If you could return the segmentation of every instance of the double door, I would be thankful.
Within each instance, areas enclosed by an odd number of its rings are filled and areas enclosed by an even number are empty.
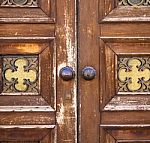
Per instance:
[[[79,143],[150,143],[150,112],[150,86],[150,27],[149,23],[150,19],[150,0],[79,0],[0,0],[0,103],[0,142],[5,143]]]

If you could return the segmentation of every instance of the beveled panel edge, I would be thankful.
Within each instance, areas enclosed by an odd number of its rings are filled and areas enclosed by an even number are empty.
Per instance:
[[[0,112],[31,112],[29,111],[34,112],[54,112],[55,110],[50,106],[0,106]]]
[[[150,98],[149,95],[150,93],[129,93],[125,94],[119,93],[118,92],[114,94],[116,95],[112,95],[112,98],[108,101],[110,102],[102,103],[106,105],[105,106],[100,108],[102,111],[149,111],[150,109],[150,104],[145,104],[148,102]],[[125,42],[129,43],[133,40],[134,43],[140,42],[138,41],[142,38],[136,37],[131,37],[128,39],[121,37],[119,38],[117,37],[110,39],[108,38],[110,37],[99,37],[100,41],[104,44],[102,45],[106,45],[111,48],[111,43],[122,43],[118,40],[121,38],[123,40],[123,44],[125,44]],[[110,50],[118,55],[119,53],[113,49]],[[121,103],[123,104],[119,104],[120,99],[121,100],[124,101],[124,102]],[[140,100],[142,101],[141,105],[139,104],[138,104]],[[131,106],[130,101],[132,103],[133,101],[134,105]],[[106,96],[106,93],[102,95],[102,96]],[[138,51],[137,51],[136,55],[140,52]],[[150,39],[149,36],[147,40],[150,40]],[[125,102],[123,99],[126,99]],[[148,45],[150,41],[147,43]],[[142,42],[144,43],[143,39]],[[128,54],[130,53],[125,53]],[[144,54],[146,53],[141,53]],[[135,98],[136,96],[136,100]],[[146,100],[147,102],[145,102]]]
[[[36,40],[40,39],[38,40],[54,39],[55,35],[55,25],[51,24],[4,24],[4,23],[0,25],[0,39],[2,40],[6,40],[12,38],[12,40],[15,40],[20,39],[18,40],[26,39],[24,40],[31,39]]]
[[[17,8],[11,7],[0,7],[0,11],[1,13],[0,18],[0,22],[3,23],[47,23],[52,24],[56,23],[56,4],[55,0],[47,0],[47,3],[50,5],[44,4],[46,5],[40,5],[44,2],[41,0],[39,3],[38,7],[33,7],[27,8],[29,7],[23,7],[23,10],[22,7],[15,7]],[[17,16],[17,14],[16,14],[18,10],[20,10]],[[8,13],[10,13],[10,17],[8,17]],[[7,16],[4,14],[7,13]],[[27,15],[24,14],[28,13],[27,14]],[[29,16],[32,15],[34,16]]]
[[[150,125],[149,122],[150,124],[149,120],[150,121],[149,117],[150,111],[104,111],[102,112],[101,125],[107,125],[111,126],[115,125],[119,125],[120,128],[120,125],[125,125],[132,126],[132,125],[136,127],[136,125],[140,127],[141,126],[142,128],[142,125],[146,125],[146,126]]]
[[[149,96],[133,95],[123,96],[125,95],[119,96],[117,95],[108,103],[107,104],[104,108],[103,111],[150,111],[150,104],[149,100],[150,98]]]
[[[99,0],[99,23],[103,23],[118,22],[149,22],[150,20],[150,16],[149,7],[143,6],[137,6],[139,7],[131,6],[119,6],[119,2],[118,4],[117,0],[106,1],[104,0]]]
[[[111,43],[115,43],[113,42],[120,43],[125,43],[134,42],[132,43],[143,42],[150,43],[150,37],[129,37],[131,36],[127,37],[122,36],[124,37],[117,37],[113,36],[115,37],[105,36],[99,36],[99,39],[101,39],[106,43],[110,42]]]
[[[32,128],[36,129],[37,128],[41,129],[45,128],[46,129],[54,129],[56,125],[0,125],[0,128],[3,129],[11,129],[15,128],[24,129],[34,129]]]

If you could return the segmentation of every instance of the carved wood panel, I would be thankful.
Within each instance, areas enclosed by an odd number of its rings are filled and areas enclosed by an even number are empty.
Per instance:
[[[103,134],[102,140],[104,141],[102,142],[109,143],[117,143],[115,142],[120,143],[122,142],[127,143],[131,143],[129,142],[135,143],[139,142],[140,143],[149,142],[150,137],[149,134],[150,130],[148,128],[144,127],[140,129],[137,127],[132,128],[132,129],[128,127],[124,128],[119,127],[108,129],[110,128],[105,127],[105,129],[103,130],[101,130],[101,134]]]
[[[32,142],[36,141],[46,143],[52,141],[54,136],[53,134],[56,120],[55,113],[55,104],[56,96],[54,91],[55,85],[55,81],[53,72],[54,68],[54,64],[53,64],[56,59],[53,57],[54,53],[53,40],[47,42],[30,42],[26,43],[16,42],[17,43],[2,42],[0,45],[1,52],[0,61],[0,65],[1,71],[0,75],[1,79],[0,92],[0,133],[1,131],[0,140],[2,142],[8,142],[6,141],[15,142]],[[42,129],[36,129],[40,127]]]
[[[79,89],[82,88],[79,92],[80,106],[80,120],[79,135],[81,143],[141,143],[150,142],[150,138],[149,134],[150,130],[150,87],[149,89],[150,81],[150,65],[149,61],[150,55],[150,28],[149,24],[150,18],[149,0],[95,0],[91,1],[79,1],[80,7],[79,38],[79,57],[82,59],[79,59],[79,69],[82,70],[84,66],[91,66],[95,68],[97,72],[96,78],[91,81],[86,81],[81,78],[79,84]],[[99,16],[99,23],[98,25],[97,18]],[[99,2],[99,8],[97,5]],[[100,41],[97,41],[98,37]]]
[[[149,97],[150,91],[150,70],[149,64],[150,66],[149,59],[150,52],[149,49],[149,43],[130,43],[129,41],[125,43],[121,43],[116,41],[116,43],[114,42],[105,43],[105,38],[103,42],[103,40],[101,40],[101,47],[103,51],[104,49],[105,55],[100,55],[104,58],[101,61],[101,63],[105,63],[105,67],[101,64],[105,70],[101,79],[101,81],[105,82],[101,89],[103,94],[103,110],[111,111],[120,110],[141,110],[145,109],[149,110],[149,106],[146,101],[150,99],[150,95]]]
[[[118,21],[125,22],[130,22],[128,21],[136,22],[140,20],[141,21],[146,22],[150,21],[150,14],[149,10],[150,2],[149,0],[99,0],[99,21],[100,23],[111,22],[120,22]],[[105,7],[104,9],[101,7]]]
[[[60,0],[0,0],[0,68],[0,142],[8,142],[12,143],[16,142],[21,143],[25,142],[47,143],[76,142],[77,138],[77,122],[76,91],[76,80],[69,81],[67,85],[57,74],[62,67],[67,66],[71,66],[75,71],[77,67],[76,56],[76,26],[75,18],[76,8],[76,0],[64,1]],[[68,44],[68,38],[72,48]],[[56,11],[57,13],[57,23],[56,20]],[[31,62],[33,66],[29,66]],[[72,58],[68,58],[69,55]],[[55,97],[57,92],[57,98]]]
[[[149,37],[149,23],[148,25],[149,17],[149,2],[137,0],[133,1],[118,1],[121,3],[114,3],[110,0],[108,5],[111,10],[107,8],[105,9],[107,13],[100,21],[101,25],[100,48],[100,63],[102,71],[100,81],[100,91],[101,95],[100,99],[100,113],[101,117],[100,134],[100,141],[108,143],[119,143],[123,142],[127,143],[134,142],[132,143],[143,142],[150,142],[149,131],[149,127],[150,119],[149,121],[150,103],[150,64],[149,58],[150,56],[150,52],[149,48],[150,44]],[[144,13],[146,15],[144,18]]]
[[[56,11],[55,0],[44,0],[46,1],[38,0],[0,0],[0,21],[3,23],[7,23],[11,22],[16,23],[36,23],[55,23],[55,15]]]

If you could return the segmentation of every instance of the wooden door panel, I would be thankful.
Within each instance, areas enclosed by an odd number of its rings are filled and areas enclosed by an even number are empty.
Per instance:
[[[149,38],[148,38],[150,34],[148,21],[149,21],[149,3],[145,1],[141,2],[134,0],[128,1],[124,0],[120,1],[105,1],[101,0],[100,3],[105,7],[105,11],[100,4],[99,12],[102,13],[99,17],[100,24],[101,28],[100,44],[101,52],[100,56],[101,74],[101,79],[100,77],[101,85],[100,87],[102,100],[100,108],[101,112],[100,131],[100,142],[105,142],[109,143],[112,142],[116,143],[125,142],[150,142],[149,131],[149,103],[150,99],[149,95],[150,91],[149,86],[150,81],[149,59],[150,55],[149,42]]]
[[[149,81],[148,81],[150,73],[149,72],[149,53],[150,55],[149,47],[149,43],[141,43],[143,42],[137,43],[126,43],[115,43],[115,41],[112,43],[101,41],[101,51],[102,49],[105,55],[105,56],[102,55],[103,59],[101,61],[102,68],[106,69],[102,71],[101,79],[103,86],[103,88],[101,88],[103,95],[103,101],[104,111],[111,111],[116,110],[114,111],[120,110],[118,111],[125,110],[149,110],[149,84],[148,86]],[[128,66],[132,72],[132,70],[129,66],[139,66],[138,72],[135,68],[136,75],[138,76],[134,75],[134,77],[130,77],[128,78],[133,78],[139,82],[142,81],[144,82],[140,83],[136,83],[136,81],[133,85],[129,83],[129,86],[127,79],[124,79],[125,77],[120,78],[119,73],[123,73],[124,75],[127,74],[123,72],[122,68],[123,69],[129,70],[127,68]],[[131,61],[135,61],[139,62],[138,65],[130,65],[127,63]],[[145,81],[144,81],[140,78],[140,74],[142,74],[145,79]],[[147,77],[144,77],[144,74],[147,75]],[[140,68],[141,66],[142,70],[140,72]],[[135,84],[137,87],[133,88]],[[131,85],[132,87],[133,89],[131,89]],[[143,71],[148,71],[146,72]]]
[[[1,0],[0,3],[0,22],[9,23],[11,22],[16,23],[48,23],[54,23],[55,21],[55,15],[56,9],[55,4],[55,0],[44,0],[46,1],[38,0],[34,0],[20,1],[22,2],[11,0]]]
[[[150,142],[149,132],[150,128],[149,110],[150,108],[150,90],[149,86],[150,82],[150,50],[149,39],[150,33],[149,28],[149,1],[145,0],[95,0],[91,2],[80,2],[80,14],[79,33],[80,37],[79,44],[81,49],[79,54],[81,59],[79,60],[81,63],[80,67],[89,66],[96,67],[97,73],[98,73],[95,79],[91,81],[83,81],[82,78],[80,84],[81,89],[80,94],[81,95],[80,102],[81,102],[80,113],[81,118],[80,127],[81,142],[86,143],[124,143]],[[89,7],[87,12],[84,7]],[[99,128],[99,130],[96,128],[96,123]],[[97,88],[100,90],[96,93]],[[100,42],[96,42],[98,38]],[[84,137],[88,135],[91,137]],[[85,51],[90,51],[86,53]]]
[[[55,102],[56,98],[55,91],[55,86],[54,72],[53,74],[54,68],[55,58],[54,47],[54,43],[52,39],[51,41],[47,42],[29,42],[23,43],[12,41],[15,43],[5,42],[1,43],[0,47],[1,57],[0,55],[1,63],[1,98],[0,110],[1,128],[8,128],[6,129],[12,128],[11,131],[5,133],[5,129],[3,129],[6,136],[1,136],[0,141],[13,141],[14,139],[17,141],[34,141],[36,140],[44,143],[47,142],[52,142],[52,139],[51,130],[49,132],[47,136],[45,135],[42,136],[41,139],[37,139],[41,132],[45,132],[48,128],[55,130],[54,128],[56,123]],[[16,129],[14,128],[22,128],[22,131]],[[34,139],[31,138],[33,133]],[[37,129],[41,127],[41,131]]]
[[[76,41],[76,21],[75,23],[76,15],[76,0],[67,1],[67,0],[23,0],[0,0],[0,76],[0,142],[8,142],[12,143],[16,142],[21,143],[54,143],[77,142],[77,130],[76,132],[77,125],[76,88],[76,80],[72,80],[67,82],[62,80],[59,76],[59,72],[63,67],[68,66],[72,67],[75,71],[77,69],[76,48],[77,48]],[[56,12],[57,14],[57,22],[56,19]]]
[[[55,60],[53,56],[54,55],[53,51],[53,47],[52,44],[46,43],[13,43],[3,43],[1,46],[1,76],[2,80],[1,87],[2,91],[1,92],[1,98],[7,98],[8,95],[17,96],[15,95],[28,96],[36,96],[41,99],[41,106],[42,104],[45,106],[51,103],[54,105],[54,87],[53,85],[49,83],[54,83],[54,79],[53,70],[54,67],[53,62]],[[21,81],[22,80],[20,76],[18,70],[23,72],[20,74],[23,74],[28,77],[28,78]],[[4,103],[8,105],[12,102],[7,99],[9,103],[3,102],[4,105]],[[21,70],[22,66],[18,66],[21,64],[23,65],[24,72]],[[11,80],[12,78],[16,79],[16,83]],[[25,103],[26,106],[31,104],[32,103]],[[28,84],[26,80],[30,79]],[[29,71],[32,71],[31,76],[29,72]],[[22,106],[20,101],[17,102]],[[18,89],[15,87],[20,86]],[[25,89],[20,89],[20,88],[24,88]],[[34,103],[31,105],[34,106]],[[43,83],[47,83],[46,85]],[[34,79],[31,78],[34,77]],[[14,99],[15,101],[15,96]]]
[[[6,40],[11,41],[16,40],[14,41],[22,40],[24,41],[25,40],[29,42],[31,41],[29,40],[37,40],[35,41],[45,40],[50,41],[48,40],[54,39],[54,33],[55,35],[54,31],[55,33],[54,25],[44,24],[38,24],[40,25],[34,24],[1,24],[0,29],[1,36],[1,40]]]
[[[1,132],[0,138],[1,142],[12,143],[16,142],[25,143],[36,142],[39,143],[39,142],[46,143],[52,143],[53,141],[53,129],[34,129],[26,128],[23,128],[19,129],[2,129],[0,130]]]
[[[150,21],[149,3],[149,0],[138,1],[126,0],[100,0],[99,2],[99,6],[102,8],[99,8],[99,21],[104,23],[105,22],[130,22],[146,22]],[[144,5],[144,10],[143,8]]]
[[[108,128],[110,129],[106,128],[103,130],[101,130],[101,132],[103,135],[102,140],[104,141],[102,142],[109,143],[136,143],[138,142],[143,143],[147,142],[149,143],[150,141],[150,137],[149,135],[150,129],[146,128]]]
[[[129,111],[131,112],[127,111],[106,111],[101,114],[102,115],[101,122],[102,126],[106,127],[109,126],[117,126],[126,125],[127,127],[130,126],[140,126],[138,127],[145,126],[149,126],[149,111]]]

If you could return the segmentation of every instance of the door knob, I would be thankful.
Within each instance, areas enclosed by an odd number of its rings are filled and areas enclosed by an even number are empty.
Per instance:
[[[68,81],[74,79],[75,75],[75,72],[74,71],[71,67],[67,66],[65,67],[64,67],[61,69],[59,74],[61,78],[65,81]]]
[[[82,71],[82,75],[85,80],[93,80],[95,78],[96,74],[96,70],[92,67],[85,67]]]

